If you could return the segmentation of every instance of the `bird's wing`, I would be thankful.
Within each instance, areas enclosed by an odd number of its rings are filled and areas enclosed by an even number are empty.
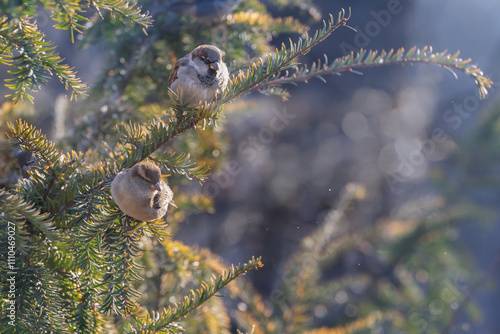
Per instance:
[[[184,57],[178,60],[175,65],[174,68],[170,74],[168,82],[169,82],[169,85],[173,85],[171,84],[178,79],[178,71],[181,66],[186,66],[188,63],[188,59]]]

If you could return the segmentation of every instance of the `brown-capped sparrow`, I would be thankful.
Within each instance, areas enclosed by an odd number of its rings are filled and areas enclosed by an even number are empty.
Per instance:
[[[149,162],[141,162],[132,167],[117,174],[111,185],[111,193],[114,200],[120,209],[127,215],[133,218],[143,221],[151,221],[162,217],[166,214],[169,204],[171,204],[173,197],[173,193],[169,186],[161,179],[161,171],[159,167]]]
[[[182,94],[184,100],[189,101],[190,106],[197,105],[199,102],[210,101],[220,94],[226,89],[229,79],[229,75],[227,67],[223,61],[224,52],[212,45],[200,45],[188,54],[177,61],[169,77],[169,83],[172,90],[178,94]]]

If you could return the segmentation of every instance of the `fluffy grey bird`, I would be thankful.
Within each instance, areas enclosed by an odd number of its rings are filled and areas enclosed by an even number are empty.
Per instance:
[[[111,193],[113,198],[118,206],[126,215],[142,221],[151,221],[163,217],[166,213],[169,205],[172,201],[173,197],[173,193],[169,186],[161,179],[161,171],[159,167],[149,162],[141,162],[132,167],[117,174],[111,185]]]
[[[188,54],[177,61],[169,77],[169,83],[172,90],[177,93],[181,93],[185,100],[190,100],[189,106],[197,105],[201,101],[210,101],[220,94],[226,89],[229,79],[229,75],[227,67],[223,61],[224,52],[212,45],[200,45]]]

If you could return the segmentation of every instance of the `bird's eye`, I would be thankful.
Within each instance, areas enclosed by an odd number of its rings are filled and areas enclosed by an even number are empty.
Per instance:
[[[146,182],[151,184],[152,182],[152,181],[142,176],[140,176],[141,179]]]

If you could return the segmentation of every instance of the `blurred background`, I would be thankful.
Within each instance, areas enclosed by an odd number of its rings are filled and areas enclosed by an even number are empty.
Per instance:
[[[461,167],[449,160],[453,154],[464,155],[461,159],[469,160],[470,146],[461,151],[461,147],[488,112],[498,104],[498,94],[493,90],[486,100],[479,99],[473,82],[460,73],[457,80],[447,71],[430,66],[418,66],[367,69],[362,76],[351,74],[327,78],[327,83],[315,80],[292,89],[292,98],[285,103],[258,95],[249,97],[265,101],[265,109],[273,111],[239,117],[229,116],[227,126],[231,139],[231,161],[242,170],[234,173],[235,168],[228,165],[210,179],[205,187],[206,193],[214,196],[216,214],[192,215],[177,235],[180,239],[210,248],[234,264],[252,255],[262,255],[266,266],[252,275],[259,289],[270,296],[280,280],[283,263],[297,248],[301,239],[313,231],[329,209],[335,204],[342,189],[349,182],[359,183],[367,187],[367,198],[362,203],[352,228],[356,234],[356,224],[371,224],[381,218],[389,216],[416,199],[439,201],[440,190],[432,178],[432,173],[446,173],[453,177]],[[477,1],[383,1],[316,1],[323,14],[336,12],[341,8],[352,8],[352,17],[349,23],[357,32],[343,28],[307,55],[303,63],[310,63],[327,55],[330,60],[361,48],[378,50],[404,47],[432,45],[435,51],[460,50],[463,58],[472,58],[494,82],[499,78],[500,32],[495,16],[500,10],[500,3],[492,0]],[[473,220],[461,227],[458,242],[474,255],[470,260],[478,272],[489,272],[500,254],[500,223],[496,215],[495,223],[485,228]],[[500,328],[500,321],[496,315],[500,310],[500,291],[485,284],[473,296],[485,313],[480,325],[470,331],[474,333],[496,333]],[[461,194],[497,211],[499,190],[483,194],[477,190]],[[361,257],[353,255],[352,263],[345,263],[338,271],[369,270]],[[287,115],[286,126],[278,131],[269,131],[276,114]],[[393,4],[399,4],[397,14],[383,16]],[[491,279],[500,285],[500,271],[496,270]],[[417,204],[414,213],[425,212],[425,204]],[[276,46],[287,41],[288,35],[276,40]],[[461,117],[457,105],[468,109]],[[479,175],[461,175],[456,177],[473,179]]]
[[[432,302],[446,294],[441,286],[434,300],[427,300],[413,319],[416,333],[427,332],[424,325],[448,311],[459,314],[449,332],[496,333],[500,332],[500,269],[500,233],[498,175],[500,168],[495,133],[499,130],[496,116],[500,111],[496,84],[486,99],[480,101],[474,82],[460,72],[457,79],[446,70],[433,66],[400,66],[364,70],[362,75],[349,73],[292,87],[290,101],[283,102],[277,98],[254,94],[243,98],[251,112],[231,112],[225,120],[228,143],[227,159],[199,190],[214,200],[214,212],[192,213],[180,224],[175,239],[209,249],[230,263],[244,262],[253,255],[263,257],[264,268],[249,274],[258,291],[269,299],[282,282],[284,266],[306,236],[314,232],[336,204],[345,186],[353,181],[366,187],[366,196],[348,215],[348,231],[353,235],[381,221],[392,221],[394,230],[419,219],[426,219],[444,206],[474,205],[474,213],[452,228],[438,231],[454,240],[453,246],[433,250],[435,256],[457,251],[459,263],[447,277],[453,284],[453,293],[481,309],[478,316],[465,315],[457,304],[443,303],[437,312]],[[500,2],[493,0],[419,0],[317,1],[322,18],[351,6],[352,16],[348,24],[357,30],[341,29],[301,59],[305,64],[327,57],[329,61],[360,49],[388,50],[393,48],[432,45],[435,51],[460,50],[462,58],[471,58],[494,82],[500,78],[500,23],[497,17],[500,10]],[[53,30],[49,17],[42,12],[37,23],[59,47],[58,51],[91,87],[95,82],[109,56],[100,45],[81,50],[71,44],[68,32]],[[385,269],[384,251],[367,237],[327,266],[324,275],[331,278],[360,274],[385,277],[391,282],[393,273]],[[71,119],[56,117],[58,96],[67,94],[57,80],[53,79],[35,97],[36,115],[32,121],[54,139],[58,122],[71,126]],[[430,269],[422,269],[419,276],[422,284],[432,285],[440,277]],[[278,47],[297,35],[279,35],[271,42]],[[297,14],[270,7],[272,15],[281,16]],[[343,307],[338,309],[346,317],[356,317],[351,308]],[[328,324],[323,313],[317,312],[317,322]],[[475,217],[487,212],[490,219],[485,223]],[[350,304],[339,297],[339,304]],[[321,23],[314,23],[313,29],[320,28]],[[401,261],[413,261],[409,255]],[[1,87],[2,97],[7,91]]]

